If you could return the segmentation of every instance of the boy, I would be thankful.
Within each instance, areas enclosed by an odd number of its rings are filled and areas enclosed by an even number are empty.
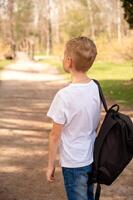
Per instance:
[[[63,66],[65,71],[71,74],[72,79],[72,83],[58,91],[56,94],[47,114],[48,117],[52,118],[53,122],[53,127],[50,133],[49,138],[49,155],[48,166],[46,174],[47,179],[50,183],[54,180],[54,176],[55,162],[58,145],[60,148],[60,162],[64,179],[64,183],[68,200],[93,200],[93,188],[89,181],[89,176],[88,176],[92,169],[93,155],[93,148],[96,135],[96,130],[98,126],[100,118],[101,106],[101,100],[100,100],[98,88],[94,81],[89,78],[85,73],[89,70],[92,65],[95,59],[97,52],[95,44],[89,38],[85,37],[79,37],[71,40],[67,42],[64,54]]]

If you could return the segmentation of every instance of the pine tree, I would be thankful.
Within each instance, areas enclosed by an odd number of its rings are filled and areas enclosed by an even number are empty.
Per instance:
[[[121,0],[123,4],[123,7],[125,12],[124,16],[127,21],[128,22],[131,29],[133,28],[133,0]]]

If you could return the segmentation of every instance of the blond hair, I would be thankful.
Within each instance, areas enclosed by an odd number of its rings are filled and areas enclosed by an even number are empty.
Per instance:
[[[75,69],[78,71],[86,72],[92,65],[94,61],[97,54],[97,51],[95,43],[93,41],[86,37],[78,37],[73,39],[72,39],[67,42],[66,45],[65,54],[66,56],[70,56],[73,60],[75,65]]]

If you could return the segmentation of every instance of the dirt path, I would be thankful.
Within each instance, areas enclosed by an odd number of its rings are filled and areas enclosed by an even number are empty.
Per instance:
[[[56,182],[51,184],[46,183],[45,173],[47,162],[48,136],[51,126],[51,121],[45,116],[53,96],[57,91],[59,89],[68,84],[66,80],[56,70],[52,70],[50,66],[42,65],[38,63],[34,63],[28,60],[22,61],[18,60],[17,63],[9,66],[1,73],[0,92],[0,186],[0,200],[66,200],[63,184],[63,179],[61,175],[61,171],[59,167],[57,167],[56,176]],[[101,200],[133,200],[133,163],[130,163],[119,179],[110,187],[104,187]]]

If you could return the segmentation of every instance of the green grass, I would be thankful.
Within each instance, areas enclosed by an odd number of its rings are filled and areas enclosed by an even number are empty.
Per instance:
[[[3,70],[5,66],[11,63],[13,61],[9,60],[0,60],[0,70]]]
[[[115,100],[116,102],[117,103],[133,107],[133,63],[131,62],[126,62],[126,61],[122,63],[104,62],[96,62],[89,72],[86,74],[91,77],[99,80],[106,96],[112,100]]]
[[[61,60],[57,59],[46,58],[46,59],[40,62],[47,63],[52,66],[58,68],[59,71],[64,74],[65,73],[63,69],[62,62]]]
[[[129,61],[125,61],[121,63],[115,63],[107,61],[108,62],[100,61],[96,61],[91,69],[87,73],[89,77],[94,78],[100,81],[102,87],[105,94],[109,99],[114,100],[118,103],[121,104],[128,106],[131,106],[133,109],[133,62]],[[53,66],[55,66],[59,69],[61,73],[64,73],[64,71],[62,67],[62,63],[58,60],[57,60],[48,59],[44,61],[44,63],[48,63]],[[69,74],[67,77],[70,78]]]
[[[88,70],[88,75],[89,75],[96,78],[96,79],[101,80],[129,80],[133,78],[133,62],[126,61],[121,63],[106,62],[98,61],[97,61],[90,70],[89,72]]]
[[[112,100],[114,100],[117,102],[115,103],[122,104],[127,106],[131,106],[133,109],[133,81],[127,80],[129,81],[121,80],[100,80],[101,85],[103,89],[105,95]]]

